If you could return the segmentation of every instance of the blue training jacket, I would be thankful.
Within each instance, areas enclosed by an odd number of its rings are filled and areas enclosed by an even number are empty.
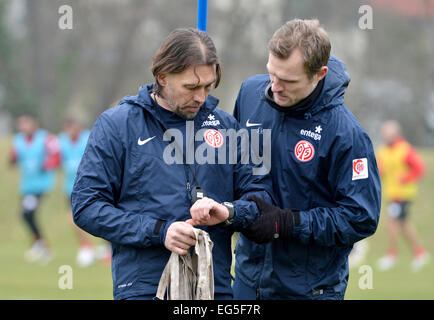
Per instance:
[[[232,294],[230,269],[232,260],[231,239],[234,230],[246,226],[260,215],[255,203],[246,200],[249,195],[256,195],[271,202],[271,180],[267,184],[266,177],[252,175],[252,168],[249,164],[212,164],[208,162],[188,167],[182,163],[168,164],[164,157],[165,151],[171,142],[163,135],[167,128],[179,129],[185,138],[187,121],[155,104],[150,97],[152,85],[140,88],[138,95],[125,97],[118,106],[105,111],[97,120],[91,132],[86,149],[79,167],[72,194],[72,205],[74,221],[79,227],[96,236],[104,238],[112,243],[112,270],[114,299],[122,299],[134,296],[156,294],[160,277],[170,255],[164,245],[165,235],[170,224],[175,221],[184,221],[190,218],[191,196],[190,189],[199,184],[206,192],[207,196],[219,202],[230,201],[234,203],[235,215],[232,227],[217,226],[205,227],[214,243],[213,256],[215,283],[215,293]],[[239,129],[239,125],[233,117],[215,106],[219,101],[210,95],[193,121],[195,132],[201,129]],[[196,142],[196,152],[205,150],[203,140]],[[228,146],[224,143],[217,151]],[[177,148],[172,148],[173,153],[177,153]],[[215,152],[215,163],[219,153]]]
[[[268,244],[259,245],[249,241],[241,235],[236,250],[236,276],[257,292],[261,299],[287,299],[344,298],[348,277],[348,255],[354,243],[373,234],[376,230],[379,218],[381,198],[381,186],[373,148],[369,136],[344,104],[344,94],[350,80],[343,63],[331,55],[322,91],[312,106],[300,115],[291,115],[277,110],[270,105],[264,93],[270,82],[269,75],[256,75],[246,80],[241,86],[233,114],[242,125],[259,130],[271,129],[271,174],[275,199],[279,207],[300,211],[300,219],[294,219],[295,226],[290,239],[284,240],[278,239]]]

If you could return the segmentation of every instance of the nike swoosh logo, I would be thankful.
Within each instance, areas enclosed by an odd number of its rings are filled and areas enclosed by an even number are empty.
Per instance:
[[[138,140],[138,145],[142,146],[143,145],[150,141],[154,138],[156,137],[154,136],[147,139],[143,140],[140,139],[140,136]]]
[[[262,124],[260,123],[250,123],[249,120],[249,118],[246,123],[246,127],[259,126]]]

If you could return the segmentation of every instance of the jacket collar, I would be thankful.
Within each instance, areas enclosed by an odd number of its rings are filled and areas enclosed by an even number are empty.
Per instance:
[[[266,99],[270,106],[281,112],[283,112],[288,115],[297,117],[298,116],[302,116],[308,113],[310,109],[312,109],[316,101],[321,93],[324,86],[324,79],[319,81],[316,87],[311,94],[294,105],[289,107],[282,107],[276,103],[275,103],[272,91],[271,90],[271,81],[267,86],[264,93]]]

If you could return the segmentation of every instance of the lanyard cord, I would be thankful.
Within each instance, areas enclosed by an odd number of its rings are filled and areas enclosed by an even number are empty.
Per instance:
[[[191,164],[187,164],[186,158],[184,152],[178,144],[175,138],[174,143],[175,147],[181,152],[183,159],[183,163],[185,172],[187,189],[189,191],[191,191],[191,187],[188,175],[188,170],[190,170],[193,175],[194,181],[197,186],[199,185],[196,173],[196,167],[195,165],[193,170],[190,165]],[[155,108],[160,116],[161,124],[164,130],[167,131],[168,127],[159,109],[161,107],[156,100],[157,95],[154,95],[155,99],[150,99],[153,101],[151,102],[156,104]],[[193,152],[195,152],[195,142],[193,138]],[[186,149],[187,151],[187,147],[186,145]],[[193,123],[194,125],[194,120]]]

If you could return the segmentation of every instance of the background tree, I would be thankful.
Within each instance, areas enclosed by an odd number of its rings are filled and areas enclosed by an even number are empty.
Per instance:
[[[176,27],[196,27],[197,0],[161,1],[135,0],[65,0],[60,2],[49,0],[1,0],[0,5],[0,106],[3,115],[14,117],[25,110],[32,110],[40,117],[43,126],[57,132],[64,116],[72,114],[81,118],[88,126],[92,125],[98,115],[106,109],[117,104],[124,95],[136,93],[140,86],[153,81],[150,67],[152,56],[164,37]],[[317,17],[328,32],[332,42],[332,53],[344,61],[352,79],[346,95],[346,103],[375,141],[379,141],[378,128],[383,119],[394,118],[401,121],[406,135],[413,144],[424,145],[434,144],[434,113],[434,37],[434,0],[395,1],[387,0],[354,1],[334,0],[238,0],[219,0],[208,3],[208,31],[214,40],[223,65],[223,80],[220,87],[212,93],[220,99],[220,107],[231,113],[241,82],[247,77],[257,73],[266,73],[267,44],[275,29],[289,19]],[[58,27],[59,5],[70,5],[73,10],[73,30],[62,30]],[[360,5],[370,4],[373,9],[373,30],[359,29]]]

